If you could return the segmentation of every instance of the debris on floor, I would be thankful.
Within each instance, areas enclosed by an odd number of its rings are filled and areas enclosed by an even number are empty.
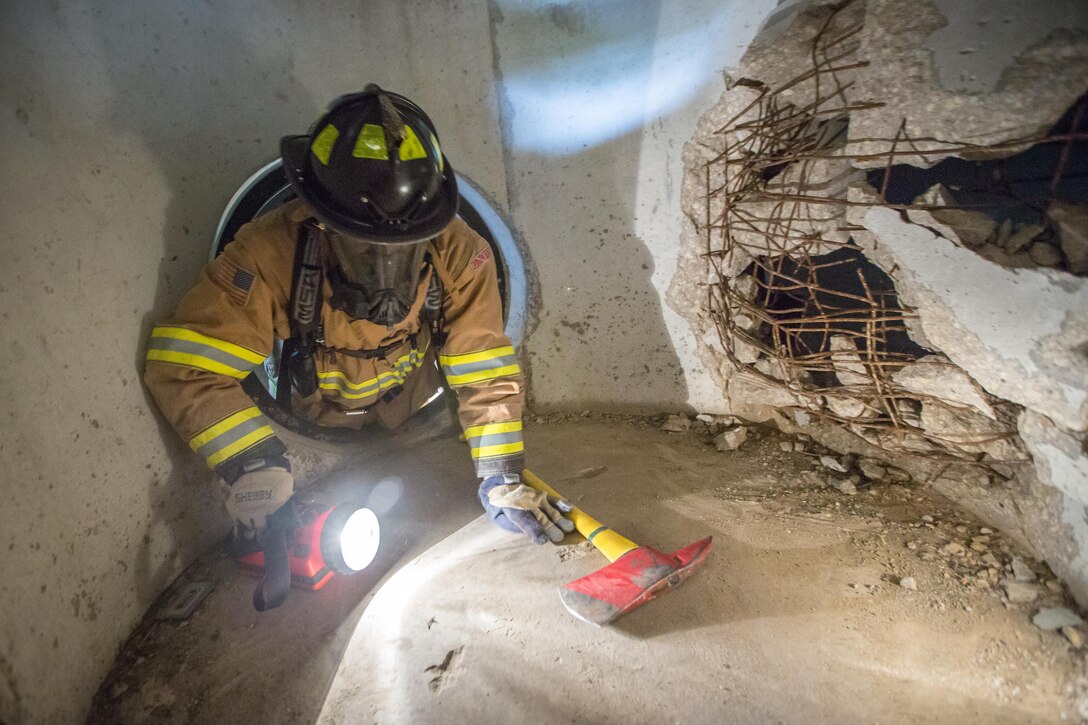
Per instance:
[[[431,550],[417,563],[423,578],[393,578],[364,615],[325,704],[320,722],[419,721],[493,713],[520,720],[548,704],[553,719],[577,721],[653,721],[910,722],[925,721],[1048,722],[1075,718],[1088,700],[1076,643],[1080,630],[1045,632],[1031,624],[1040,607],[1076,609],[1059,581],[1015,543],[924,485],[874,469],[873,462],[836,458],[846,473],[825,468],[819,457],[833,454],[814,443],[810,454],[793,449],[795,440],[763,426],[747,424],[748,440],[740,450],[717,452],[718,433],[696,417],[687,431],[661,431],[662,420],[600,415],[571,419],[563,415],[533,416],[525,433],[535,452],[532,467],[540,477],[564,481],[563,490],[595,517],[624,534],[668,547],[708,533],[715,537],[714,551],[699,574],[671,593],[621,618],[611,627],[595,629],[570,617],[554,594],[559,586],[600,568],[606,560],[577,536],[554,552],[524,546],[477,520]],[[428,698],[428,681],[410,676],[465,642],[471,642],[461,675],[438,696]],[[533,572],[519,587],[494,588],[490,573],[499,567]],[[1008,584],[1035,587],[1035,601],[1022,603],[1005,591]],[[441,617],[444,630],[428,638],[416,624]],[[531,678],[518,675],[529,650],[538,664]],[[587,481],[571,473],[600,465],[607,471]],[[856,494],[844,497],[840,481],[855,482]],[[379,669],[372,652],[392,648]],[[825,697],[828,692],[856,692],[858,697]],[[1027,569],[1036,574],[1036,582],[1019,581]],[[382,613],[398,611],[395,628]]]
[[[635,610],[607,628],[594,628],[568,615],[556,594],[560,586],[600,568],[606,561],[590,543],[573,534],[560,546],[531,546],[485,521],[468,491],[463,526],[443,517],[459,487],[443,485],[441,496],[413,488],[401,504],[412,524],[433,520],[448,528],[428,550],[416,546],[381,582],[341,582],[339,588],[290,598],[282,611],[254,614],[246,601],[253,583],[218,555],[193,568],[189,577],[217,586],[188,622],[150,621],[125,648],[97,700],[93,723],[266,721],[270,722],[460,722],[482,716],[521,721],[546,706],[555,721],[739,721],[908,723],[920,721],[1051,722],[1080,718],[1088,700],[1083,654],[1083,625],[1075,603],[1043,563],[933,490],[864,458],[834,457],[846,473],[825,468],[820,456],[836,455],[818,444],[742,421],[692,420],[687,432],[663,432],[660,419],[575,413],[526,418],[526,440],[534,452],[531,468],[600,520],[631,538],[667,548],[703,535],[715,536],[714,551],[698,574],[668,595]],[[748,429],[745,446],[730,452],[716,451],[715,438],[738,424]],[[453,439],[447,451],[429,454],[434,478],[448,477],[443,463],[463,453]],[[842,481],[854,483],[855,495],[844,495]],[[251,693],[252,676],[268,685]]]

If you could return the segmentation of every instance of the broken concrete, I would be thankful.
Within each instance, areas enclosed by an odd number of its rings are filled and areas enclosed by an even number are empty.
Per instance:
[[[997,223],[984,213],[959,208],[959,204],[943,184],[936,184],[925,193],[914,200],[915,205],[946,208],[912,209],[907,212],[909,219],[914,223],[928,227],[950,241],[958,241],[973,249],[980,247],[995,237],[997,230]]]
[[[897,289],[919,306],[919,316],[927,338],[955,363],[968,372],[988,393],[1046,413],[1067,428],[1079,431],[1088,430],[1088,359],[1078,352],[1088,341],[1088,281],[1050,270],[1005,270],[923,228],[903,221],[894,210],[876,207],[865,212],[862,223],[880,240],[878,249],[868,250],[888,268],[897,267]]]
[[[1084,91],[1084,80],[1088,75],[1088,8],[1078,0],[1053,0],[1043,10],[1034,2],[1003,2],[1000,12],[988,5],[973,5],[951,0],[920,0],[908,4],[894,0],[871,0],[865,3],[865,20],[857,55],[872,64],[859,76],[852,94],[855,99],[884,102],[882,106],[851,114],[850,137],[860,154],[887,151],[883,142],[865,140],[893,138],[903,122],[905,135],[914,139],[930,139],[993,146],[1042,135]],[[981,65],[996,81],[983,85],[984,92],[964,92],[946,80],[970,63],[972,54],[991,60]],[[904,153],[897,161],[926,167],[941,160],[942,154],[920,155]],[[858,161],[859,166],[883,167],[887,158]],[[1006,146],[996,155],[1006,155],[1017,147]],[[984,158],[988,151],[981,147],[973,155]],[[922,149],[941,145],[921,141]],[[955,27],[939,38],[938,31]],[[1031,45],[1023,43],[1028,36],[1035,39]],[[1013,27],[1026,32],[1009,32]]]
[[[1061,246],[1061,209],[1045,229],[1034,220],[1000,220],[958,207],[954,191],[937,185],[919,200],[931,209],[890,210],[868,184],[857,182],[847,191],[847,229],[868,259],[893,276],[899,301],[911,312],[903,320],[912,341],[935,354],[900,368],[881,368],[896,387],[890,402],[885,388],[863,394],[831,388],[821,397],[799,361],[784,367],[771,351],[758,352],[741,343],[737,371],[709,346],[702,351],[709,368],[719,372],[733,410],[752,420],[772,422],[791,433],[807,433],[826,446],[892,462],[933,484],[1031,546],[1065,577],[1083,602],[1088,596],[1088,563],[1084,559],[1084,500],[1079,477],[1035,471],[1014,423],[1020,409],[1047,417],[1067,440],[1061,455],[1033,450],[1036,465],[1080,468],[1071,440],[1082,438],[1088,427],[1088,289],[1064,270],[1079,253],[1076,231],[1069,232],[1071,254]],[[961,142],[965,159],[1006,156],[1025,148],[1024,140],[1046,132],[1082,93],[1088,65],[1088,5],[1062,0],[1041,13],[1031,2],[1010,2],[997,11],[942,1],[905,5],[889,0],[836,4],[814,0],[781,6],[742,60],[737,82],[703,118],[686,153],[684,258],[670,297],[699,330],[713,330],[715,321],[706,313],[702,285],[680,292],[679,281],[707,277],[705,250],[726,250],[708,275],[726,285],[763,248],[768,255],[798,253],[793,244],[840,241],[819,225],[840,209],[841,189],[831,179],[851,179],[851,168],[819,171],[808,204],[799,162],[774,169],[775,177],[753,180],[752,190],[780,199],[789,213],[752,215],[750,227],[735,223],[746,243],[729,247],[724,234],[699,229],[701,223],[723,224],[721,198],[706,195],[723,181],[713,164],[708,188],[704,165],[727,147],[775,160],[775,148],[744,144],[765,115],[776,111],[767,98],[800,108],[817,100],[814,84],[798,75],[812,66],[812,39],[830,21],[840,64],[869,63],[836,77],[848,87],[839,100],[858,107],[849,112],[848,141],[853,169],[884,166],[889,148],[897,150],[896,162],[931,167]],[[829,359],[838,382],[866,391],[870,376],[850,338],[831,330]],[[913,453],[979,463],[942,471],[906,459]],[[890,405],[907,429],[886,430],[865,423]],[[949,80],[949,60],[979,76]],[[798,240],[775,227],[787,218],[800,223]],[[839,165],[840,145],[811,159]],[[828,411],[842,421],[840,434],[829,430]],[[918,147],[945,151],[912,154]],[[996,59],[981,73],[982,58]],[[734,128],[727,122],[743,109]],[[1011,25],[1024,30],[1012,38]]]
[[[1066,608],[1044,607],[1032,618],[1033,624],[1041,629],[1048,631],[1053,631],[1061,629],[1064,627],[1074,627],[1082,625],[1084,622],[1082,618],[1074,612]]]
[[[1051,204],[1047,211],[1048,217],[1057,230],[1061,248],[1070,271],[1079,275],[1088,275],[1088,205],[1057,202]]]
[[[892,374],[891,379],[905,390],[923,396],[932,397],[949,404],[957,404],[974,409],[991,419],[996,420],[996,415],[983,390],[963,369],[953,364],[944,355],[931,355],[922,357]]]
[[[1088,571],[1088,459],[1084,452],[1082,438],[1064,430],[1048,417],[1027,409],[1021,414],[1018,425],[1020,435],[1033,457],[1037,474],[1042,482],[1060,492],[1060,526],[1069,536],[1059,537],[1053,544],[1056,550],[1053,557],[1047,557],[1055,572],[1067,578],[1070,586],[1079,601],[1088,601],[1088,581],[1081,572]]]
[[[737,450],[747,441],[748,429],[742,425],[734,428],[727,430],[718,435],[714,440],[715,447],[718,451],[725,452]]]

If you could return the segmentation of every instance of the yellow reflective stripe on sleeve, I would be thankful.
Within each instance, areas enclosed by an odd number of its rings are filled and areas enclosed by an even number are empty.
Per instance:
[[[497,423],[492,423],[470,426],[464,430],[464,434],[467,439],[488,435],[513,432],[522,430],[522,420]]]
[[[213,467],[275,435],[267,420],[255,406],[230,415],[193,437],[189,443],[191,448],[206,459],[209,466]]]
[[[518,453],[524,450],[522,435],[522,420],[513,420],[493,423],[488,423],[471,426],[465,429],[465,437],[470,447],[472,459],[490,458]]]
[[[524,451],[524,446],[523,442],[517,442],[508,444],[488,446],[472,449],[471,454],[472,459],[487,458],[507,455]]]
[[[248,376],[249,371],[239,371],[216,361],[199,355],[166,350],[149,350],[146,356],[146,361],[166,362],[186,366],[232,377],[240,380]]]
[[[521,371],[517,361],[515,351],[511,345],[487,350],[456,355],[440,355],[439,359],[448,383],[453,386],[469,384],[491,380],[499,377],[519,375]]]
[[[426,151],[423,145],[413,129],[409,125],[404,125],[405,137],[401,142],[399,149],[399,156],[402,161],[406,161],[418,159],[423,159],[427,157]]]
[[[258,407],[254,406],[233,414],[206,429],[190,440],[190,446],[195,451],[208,442],[238,425],[262,415]]]
[[[255,365],[262,363],[266,356],[247,348],[184,328],[178,327],[155,327],[152,332],[152,337],[159,337],[175,339],[193,342],[213,347],[240,358]]]
[[[145,359],[150,362],[161,362],[180,365],[240,379],[245,378],[253,368],[264,360],[264,356],[246,348],[183,328],[175,327],[157,327],[152,330]]]
[[[324,165],[328,165],[332,149],[339,135],[338,129],[329,123],[315,138],[310,148],[314,154]]]
[[[440,363],[444,366],[455,366],[469,363],[480,362],[494,359],[499,357],[516,354],[513,346],[505,346],[498,348],[465,354],[455,355],[439,355]]]
[[[353,156],[357,158],[366,158],[380,160],[388,160],[388,151],[384,131],[381,126],[373,124],[365,124],[360,131],[353,149]]]
[[[209,466],[213,467],[239,453],[257,444],[266,439],[275,435],[270,426],[265,425],[242,437],[215,453],[207,457],[207,462]]]
[[[500,377],[520,374],[520,366],[517,364],[479,371],[462,375],[447,375],[447,381],[453,386],[469,384],[494,379]]]

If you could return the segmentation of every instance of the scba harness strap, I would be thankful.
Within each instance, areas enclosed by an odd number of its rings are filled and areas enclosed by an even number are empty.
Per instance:
[[[369,350],[355,350],[325,346],[322,321],[324,271],[320,259],[320,225],[313,216],[300,225],[297,238],[290,305],[290,338],[284,341],[279,366],[282,381],[285,374],[290,383],[277,388],[277,402],[288,411],[291,407],[291,388],[296,389],[303,398],[317,392],[319,383],[313,355],[318,344],[340,354],[363,359],[383,358],[408,342],[413,349],[417,349],[418,333],[410,335],[407,339]],[[431,272],[425,300],[420,312],[420,325],[430,325],[432,329],[432,344],[439,348],[442,339],[442,302],[444,298],[444,287],[434,267],[431,256],[428,252],[424,259],[424,271],[430,266]],[[403,388],[398,385],[381,397],[382,402],[390,402]],[[329,276],[335,284],[335,276]]]
[[[292,293],[290,304],[290,338],[284,342],[279,365],[281,383],[277,390],[277,401],[289,410],[292,386],[305,398],[318,390],[318,380],[313,355],[316,345],[321,343],[321,316],[323,304],[322,293],[324,274],[320,259],[319,241],[320,229],[316,220],[311,217],[299,226],[293,272]],[[285,374],[290,384],[282,385]]]

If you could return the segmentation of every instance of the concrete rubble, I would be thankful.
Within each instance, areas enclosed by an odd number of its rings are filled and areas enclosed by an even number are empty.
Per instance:
[[[661,426],[662,430],[668,432],[682,432],[687,431],[691,428],[692,422],[687,416],[681,415],[669,415]]]
[[[944,355],[927,355],[916,360],[892,374],[891,379],[905,390],[923,396],[935,398],[946,403],[972,408],[994,421],[997,417],[983,390],[964,370],[954,365]]]
[[[974,17],[968,5],[952,0],[924,0],[906,4],[895,0],[869,0],[865,4],[865,20],[857,55],[871,62],[865,73],[858,74],[854,97],[881,100],[884,105],[850,114],[850,139],[858,141],[858,153],[881,153],[882,143],[864,140],[891,138],[903,122],[905,134],[912,138],[958,140],[987,147],[1041,135],[1083,94],[1088,63],[1088,44],[1075,29],[1062,27],[1063,10],[1073,10],[1076,4],[1055,2],[1052,13],[1040,14],[1036,3],[1003,3],[1000,20],[995,16]],[[992,85],[968,92],[950,87],[943,73],[968,66],[996,75]],[[1035,32],[1014,38],[1013,45],[1032,39],[1035,44],[1012,47],[1000,31],[1001,23],[1018,24]],[[941,160],[941,155],[906,155],[899,161],[926,167]],[[885,159],[856,162],[858,166],[883,166]],[[986,45],[990,53],[962,53]],[[986,149],[979,149],[978,156],[987,157]],[[1004,149],[996,155],[1007,155],[1010,150]]]
[[[1053,202],[1047,210],[1047,217],[1057,229],[1061,247],[1069,268],[1074,274],[1083,275],[1088,274],[1088,205]]]
[[[1026,2],[1003,5],[1001,23],[1021,23],[1021,38],[1002,35],[996,18],[976,18],[951,0],[926,0],[910,5],[884,0],[840,4],[801,0],[779,9],[756,38],[733,77],[739,79],[705,115],[685,151],[685,248],[669,299],[697,330],[714,331],[702,287],[680,289],[682,279],[735,279],[734,294],[751,303],[755,281],[738,276],[769,241],[759,220],[771,218],[769,202],[752,202],[751,223],[715,270],[706,265],[707,235],[696,221],[721,218],[722,207],[707,191],[722,183],[721,168],[708,163],[730,146],[738,153],[769,153],[768,149],[745,144],[769,95],[784,87],[774,102],[804,108],[818,101],[811,83],[793,81],[812,64],[812,39],[826,25],[830,37],[850,38],[836,48],[840,65],[868,63],[845,78],[851,85],[842,100],[859,106],[827,129],[823,152],[812,162],[786,164],[764,183],[765,192],[783,198],[820,197],[820,203],[789,202],[796,233],[777,237],[768,254],[819,253],[849,240],[873,263],[892,276],[909,338],[928,352],[909,364],[882,370],[898,395],[891,403],[908,430],[880,431],[864,423],[882,413],[882,402],[866,392],[874,380],[851,335],[830,333],[825,346],[838,388],[819,399],[806,392],[812,385],[801,365],[788,366],[735,339],[739,369],[709,345],[700,352],[709,369],[718,371],[732,411],[750,420],[771,422],[790,434],[806,433],[834,451],[858,453],[857,470],[869,481],[882,481],[890,464],[925,480],[1028,546],[1065,580],[1079,601],[1088,603],[1088,462],[1082,444],[1088,429],[1088,262],[1088,205],[1055,200],[1032,217],[995,217],[960,205],[956,188],[937,182],[914,200],[926,208],[892,209],[859,171],[886,166],[889,140],[910,137],[915,142],[898,147],[896,162],[929,168],[950,154],[936,149],[962,144],[959,156],[975,160],[1003,158],[1027,149],[1029,140],[1047,132],[1085,91],[1088,58],[1088,7],[1061,0],[1045,18]],[[1011,601],[1033,601],[1043,584],[1022,580],[1023,569],[1000,584]],[[913,453],[964,461],[944,472]],[[819,408],[850,424],[828,424]],[[956,78],[948,73],[956,63],[967,71]],[[725,242],[709,234],[711,249]],[[976,553],[988,544],[970,541]]]
[[[1076,627],[1083,624],[1083,619],[1073,611],[1063,607],[1044,607],[1039,610],[1032,619],[1034,625],[1046,631],[1055,631],[1065,627]]]
[[[723,432],[714,439],[714,445],[717,450],[723,452],[733,451],[738,449],[747,441],[748,429],[742,425]]]

